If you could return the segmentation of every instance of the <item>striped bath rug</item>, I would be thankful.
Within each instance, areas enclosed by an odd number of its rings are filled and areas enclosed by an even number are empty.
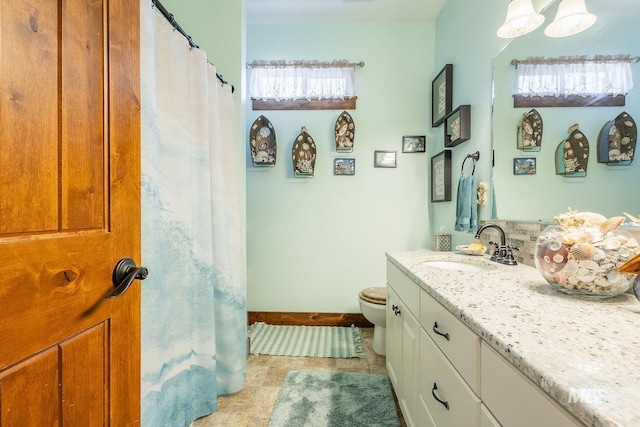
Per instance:
[[[249,326],[248,333],[250,340],[250,353],[256,354],[319,357],[342,358],[364,358],[361,342],[360,330],[353,325],[349,327],[269,325],[262,322],[257,322]]]

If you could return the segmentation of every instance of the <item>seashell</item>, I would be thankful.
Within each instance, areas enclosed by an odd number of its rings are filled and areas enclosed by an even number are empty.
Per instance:
[[[624,223],[624,222],[626,218],[621,216],[616,216],[618,217],[613,217],[606,220],[599,225],[599,230],[603,233],[607,234],[606,233],[613,230],[617,228]]]
[[[618,251],[618,256],[621,258],[627,258],[632,255],[631,251],[624,247],[621,247]]]
[[[598,263],[594,261],[590,260],[579,260],[578,263],[579,267],[582,268],[590,270],[597,270],[599,267]]]
[[[608,238],[602,243],[602,247],[607,250],[615,250],[619,248],[622,244],[618,239],[614,238]]]
[[[577,260],[592,260],[597,253],[598,249],[592,244],[583,242],[584,243],[577,243],[572,246],[570,250],[571,255]]]
[[[606,217],[598,213],[592,212],[576,212],[575,215],[578,218],[584,220],[583,226],[588,227],[598,227],[608,219]]]
[[[622,276],[621,275],[619,271],[615,270],[610,270],[606,275],[607,280],[612,283],[615,283],[620,280]]]
[[[640,245],[640,243],[634,238],[630,238],[625,242],[623,242],[624,246],[630,249],[634,248],[638,248]]]
[[[564,270],[567,274],[577,273],[578,269],[579,271],[579,265],[577,264],[579,263],[574,260],[569,260],[566,264]]]
[[[594,240],[594,236],[589,232],[583,229],[582,229],[566,234],[563,238],[563,243],[569,245],[573,245],[579,243],[591,242]]]
[[[634,257],[630,260],[625,263],[617,269],[622,273],[639,274],[640,274],[640,254]]]
[[[637,299],[640,301],[640,275],[637,275],[635,279],[634,280],[632,288],[633,288],[633,291]]]
[[[536,256],[536,262],[545,272],[554,273],[562,269],[567,262],[569,253],[565,246],[564,246],[557,240],[552,240],[540,244]]]
[[[624,145],[628,145],[630,143],[631,139],[628,137],[623,137],[621,140],[621,144]]]

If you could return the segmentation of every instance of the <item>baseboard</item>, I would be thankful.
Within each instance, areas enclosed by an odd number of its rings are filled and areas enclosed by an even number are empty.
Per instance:
[[[262,322],[274,325],[293,325],[316,326],[349,326],[354,325],[358,327],[374,327],[361,313],[321,313],[299,312],[264,312],[248,311],[248,324],[250,325],[256,322]]]

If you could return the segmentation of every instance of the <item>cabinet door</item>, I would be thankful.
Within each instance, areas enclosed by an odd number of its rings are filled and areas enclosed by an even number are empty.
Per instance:
[[[402,328],[401,317],[399,309],[399,298],[393,289],[387,285],[387,304],[386,308],[387,312],[386,319],[386,363],[388,374],[395,391],[399,399],[400,391],[398,381],[400,373],[401,353],[401,339],[402,335],[401,330]]]
[[[402,350],[401,365],[401,396],[399,400],[407,426],[417,426],[416,421],[416,415],[418,395],[418,386],[419,356],[419,334],[420,328],[417,320],[400,300],[401,317],[402,321],[402,341],[401,346]]]
[[[501,427],[500,423],[499,423],[484,404],[481,405],[480,420],[480,427]]]

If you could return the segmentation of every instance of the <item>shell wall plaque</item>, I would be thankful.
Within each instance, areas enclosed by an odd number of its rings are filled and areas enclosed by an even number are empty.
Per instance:
[[[316,145],[312,137],[307,132],[307,128],[303,126],[300,133],[293,142],[292,151],[292,156],[294,175],[296,177],[313,177],[315,168],[316,152]]]
[[[253,166],[275,166],[276,160],[277,148],[275,130],[270,121],[261,114],[252,124],[249,136],[250,138],[250,147]]]
[[[355,125],[351,116],[347,111],[343,111],[335,122],[335,132],[336,152],[352,152],[354,147]]]
[[[543,123],[542,118],[535,108],[530,110],[530,111],[524,114],[522,120],[518,123],[517,138],[517,148],[523,151],[540,151],[541,147],[542,134],[543,130]]]
[[[566,140],[560,143],[556,150],[556,174],[571,177],[586,177],[589,155],[589,144],[587,138],[579,129],[577,123],[569,129],[570,134]]]
[[[633,160],[637,137],[637,128],[634,120],[627,112],[623,112],[613,120],[606,123],[601,130],[598,137],[597,146],[597,159],[599,163],[605,163],[609,165],[629,165]]]

